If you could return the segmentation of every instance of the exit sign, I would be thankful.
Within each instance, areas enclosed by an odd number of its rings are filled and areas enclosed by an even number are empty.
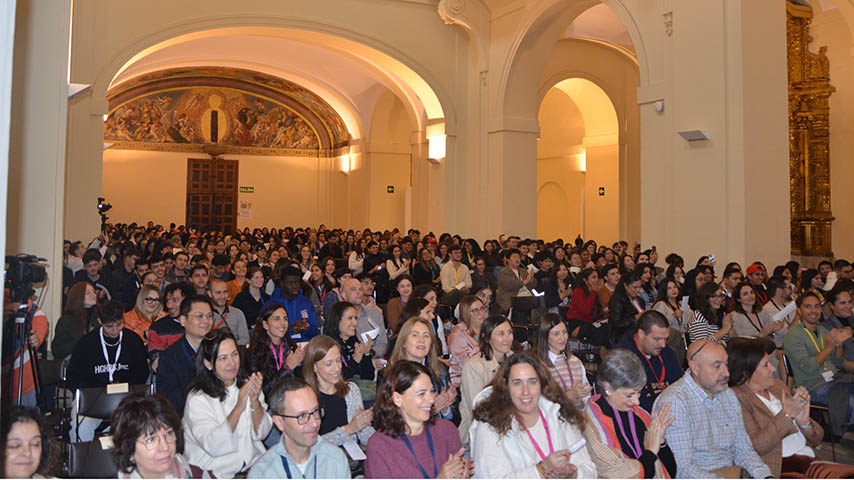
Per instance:
[[[387,193],[394,193],[394,186],[390,185],[388,185],[387,188]]]
[[[254,193],[254,187],[252,186],[240,186],[239,189],[239,193]]]
[[[599,187],[598,192],[599,196],[605,196],[605,187]]]

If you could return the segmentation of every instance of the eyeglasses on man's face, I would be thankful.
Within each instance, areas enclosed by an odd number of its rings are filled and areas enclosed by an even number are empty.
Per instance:
[[[296,418],[298,425],[303,425],[307,424],[312,416],[316,416],[317,420],[322,420],[325,414],[325,409],[321,406],[319,406],[309,412],[306,412],[296,415],[276,414],[279,416],[286,418]]]

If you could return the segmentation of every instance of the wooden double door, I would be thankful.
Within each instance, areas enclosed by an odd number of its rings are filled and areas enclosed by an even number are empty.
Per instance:
[[[201,231],[210,230],[229,232],[236,230],[237,223],[238,203],[237,199],[238,189],[238,160],[208,159],[197,159],[189,158],[188,162],[186,198],[186,227],[195,227]]]

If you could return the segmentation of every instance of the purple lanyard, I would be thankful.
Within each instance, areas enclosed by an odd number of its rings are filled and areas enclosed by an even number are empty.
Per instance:
[[[637,460],[641,457],[643,451],[638,438],[635,425],[633,418],[633,413],[630,409],[628,413],[628,418],[632,435],[633,442],[630,442],[625,432],[621,419],[620,411],[619,413],[612,405],[612,410],[614,411],[616,420],[620,430],[621,435],[628,445]]]
[[[572,386],[574,383],[574,377],[572,373],[571,368],[566,357],[564,357],[565,362],[570,378],[570,382],[569,386]],[[555,367],[555,372],[556,372],[565,392],[569,389],[557,367]]]

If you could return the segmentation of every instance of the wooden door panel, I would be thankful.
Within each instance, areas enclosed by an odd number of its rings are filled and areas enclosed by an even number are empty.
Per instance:
[[[188,160],[186,224],[198,228],[212,227],[220,231],[232,231],[236,228],[237,208],[238,176],[238,168],[239,162],[235,160],[209,159],[192,159]]]

